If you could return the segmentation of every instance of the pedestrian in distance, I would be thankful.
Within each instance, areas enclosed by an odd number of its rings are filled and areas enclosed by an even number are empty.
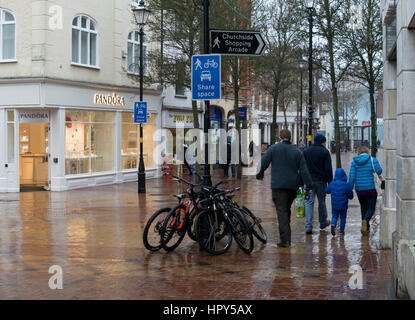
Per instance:
[[[382,169],[377,159],[370,156],[370,149],[364,145],[358,148],[358,156],[354,157],[351,166],[349,174],[349,182],[353,188],[355,188],[360,205],[362,222],[361,227],[361,233],[366,236],[370,230],[370,221],[375,212],[377,197],[377,193],[374,178],[374,172],[380,176],[382,173]]]
[[[336,169],[334,180],[328,185],[325,191],[327,194],[331,194],[332,213],[331,228],[331,232],[333,236],[336,234],[336,229],[338,220],[340,217],[340,233],[344,234],[345,230],[347,214],[348,207],[348,203],[349,199],[353,199],[353,190],[351,186],[347,180],[347,176],[345,172],[342,168]]]
[[[236,176],[236,164],[231,164],[232,150],[232,146],[231,137],[228,137],[227,144],[227,163],[223,165],[224,172],[224,176],[227,177],[229,176],[229,167],[231,167],[232,178]]]
[[[289,247],[291,244],[291,229],[290,225],[291,217],[291,207],[296,195],[298,188],[303,185],[303,181],[310,187],[312,184],[312,180],[307,168],[306,162],[300,150],[291,144],[291,132],[288,130],[282,130],[280,134],[280,143],[271,145],[269,149],[266,151],[261,160],[259,170],[256,178],[262,180],[265,172],[272,162],[271,182],[272,198],[276,208],[279,226],[280,240],[278,247]],[[306,191],[311,194],[311,189]]]
[[[301,136],[298,146],[299,149],[301,149],[299,150],[303,152],[306,148],[306,146],[303,141]]]
[[[324,135],[320,134],[316,134],[314,138],[314,144],[302,152],[307,163],[307,166],[313,181],[313,191],[311,196],[306,201],[305,216],[306,214],[306,224],[305,228],[307,234],[312,234],[313,225],[312,224],[314,209],[314,202],[316,195],[318,199],[318,205],[320,229],[322,230],[329,226],[331,221],[327,220],[326,193],[325,191],[327,186],[333,179],[333,172],[330,152],[326,148],[326,139]]]
[[[186,152],[188,148],[187,144],[183,144],[184,150],[184,164],[188,170],[189,174],[190,175],[194,174],[193,173],[191,166],[189,164],[186,159]]]

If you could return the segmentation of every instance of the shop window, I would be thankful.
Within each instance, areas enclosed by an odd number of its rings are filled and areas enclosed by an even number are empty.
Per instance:
[[[135,169],[138,167],[139,143],[139,125],[135,124],[134,121],[133,113],[125,112],[122,115],[122,129],[121,146],[122,170]],[[154,144],[153,139],[155,127],[156,116],[154,115],[147,119],[147,124],[143,124],[143,154],[144,164],[146,168],[155,166],[153,156]]]
[[[14,163],[15,155],[15,137],[14,139],[15,133],[15,132],[14,111],[7,111],[7,141],[8,155],[7,159],[9,164]]]
[[[66,112],[66,175],[82,174],[94,172],[114,171],[114,112],[89,112],[74,110],[67,111]]]
[[[139,75],[140,71],[140,36],[139,31],[131,31],[128,36],[127,48],[128,52],[127,57],[128,55],[127,64],[127,72],[131,74]],[[147,71],[147,45],[144,37],[143,46],[143,69],[144,75]]]
[[[94,67],[98,67],[98,32],[97,25],[95,21],[89,17],[83,15],[79,15],[73,19],[72,28],[72,63],[78,65]]]
[[[0,61],[12,61],[16,59],[16,21],[14,15],[10,11],[0,8]]]

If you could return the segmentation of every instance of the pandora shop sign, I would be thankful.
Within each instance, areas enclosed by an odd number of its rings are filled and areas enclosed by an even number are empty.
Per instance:
[[[46,122],[50,122],[50,115],[49,111],[42,110],[38,111],[33,111],[29,110],[31,111],[20,111],[19,114],[19,119],[20,123],[27,123]]]
[[[94,96],[94,104],[97,105],[117,106],[121,106],[121,107],[125,105],[125,100],[123,96],[120,96],[115,93],[109,94],[102,94],[96,93]]]

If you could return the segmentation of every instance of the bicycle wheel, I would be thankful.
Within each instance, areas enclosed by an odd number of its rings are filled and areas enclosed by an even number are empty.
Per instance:
[[[187,226],[186,215],[186,206],[183,204],[179,204],[170,210],[166,218],[162,227],[161,236],[160,234],[162,248],[168,252],[172,251],[178,247],[182,241],[186,233]]]
[[[197,241],[197,237],[196,236],[194,227],[195,225],[196,211],[193,209],[189,214],[187,232],[188,236],[194,241]]]
[[[145,247],[150,251],[157,251],[161,249],[161,243],[160,239],[161,231],[162,226],[167,215],[170,212],[171,208],[167,207],[161,209],[157,211],[151,216],[146,225],[143,232],[143,242]]]
[[[227,221],[224,219],[220,213],[208,209],[198,214],[195,221],[195,233],[200,246],[204,250],[214,255],[219,255],[224,253],[231,247],[232,241],[232,234]]]
[[[260,241],[265,244],[267,241],[267,235],[261,224],[259,219],[246,207],[241,205],[240,209],[242,213],[244,213],[250,227],[251,227],[253,235]]]
[[[249,225],[244,215],[240,210],[235,208],[231,208],[228,212],[229,218],[232,224],[232,234],[239,247],[246,253],[251,253],[253,249],[254,245],[252,231],[249,227]]]

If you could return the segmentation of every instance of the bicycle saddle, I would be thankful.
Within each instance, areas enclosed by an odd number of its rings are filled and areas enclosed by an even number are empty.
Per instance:
[[[180,194],[174,194],[172,195],[180,200],[182,200],[186,198],[187,196],[187,194],[184,193]]]

